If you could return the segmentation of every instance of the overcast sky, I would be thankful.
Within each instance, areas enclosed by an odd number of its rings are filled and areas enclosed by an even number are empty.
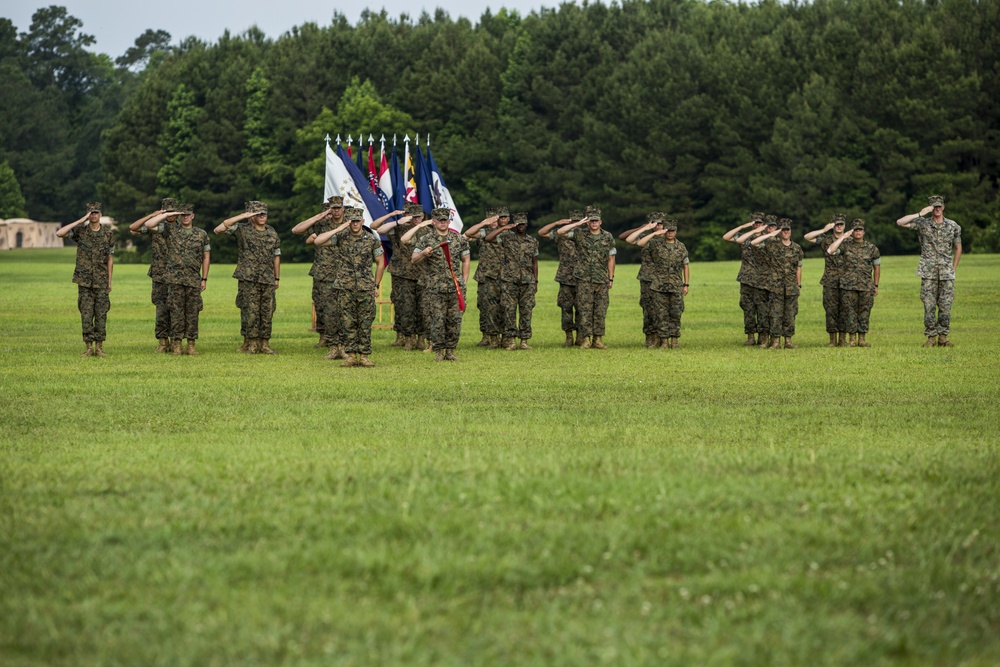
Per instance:
[[[335,11],[340,11],[352,24],[356,23],[364,7],[379,12],[383,7],[393,19],[406,12],[414,20],[425,10],[432,14],[437,6],[445,9],[453,19],[463,16],[476,23],[487,7],[495,13],[502,7],[518,11],[522,16],[544,7],[556,8],[564,0],[374,0],[371,4],[334,2],[326,4],[320,0],[83,0],[0,0],[0,17],[11,19],[19,32],[28,31],[32,14],[39,8],[55,4],[66,7],[70,15],[82,20],[84,33],[94,35],[97,41],[92,49],[115,57],[122,54],[145,29],[163,29],[170,33],[174,44],[190,34],[209,42],[217,40],[227,28],[236,35],[255,24],[267,35],[274,39],[295,26],[308,22],[328,25]]]

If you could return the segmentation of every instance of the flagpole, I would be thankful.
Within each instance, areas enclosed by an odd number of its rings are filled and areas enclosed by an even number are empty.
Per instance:
[[[341,138],[339,132],[335,140],[337,145],[340,146],[342,142],[341,143]]]

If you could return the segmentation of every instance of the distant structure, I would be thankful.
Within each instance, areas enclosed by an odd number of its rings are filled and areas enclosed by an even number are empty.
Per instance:
[[[61,227],[61,223],[55,222],[39,222],[23,218],[0,220],[0,252],[18,248],[64,248],[63,240],[56,236],[56,231]]]

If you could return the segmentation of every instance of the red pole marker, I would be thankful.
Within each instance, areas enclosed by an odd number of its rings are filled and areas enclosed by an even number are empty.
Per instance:
[[[465,300],[462,294],[453,266],[448,241],[445,241],[440,244],[444,254],[455,287],[458,300],[458,305],[460,312],[464,312],[466,307]]]

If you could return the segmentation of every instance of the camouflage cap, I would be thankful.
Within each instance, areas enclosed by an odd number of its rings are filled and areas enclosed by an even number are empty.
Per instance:
[[[846,224],[846,215],[842,213],[838,213],[833,215],[831,221],[835,224]]]
[[[412,216],[417,215],[423,217],[424,211],[422,207],[419,203],[413,202],[405,202],[404,207],[404,215]]]
[[[943,206],[945,202],[944,201],[944,197],[939,195],[929,196],[928,205],[933,207],[934,206]]]
[[[659,212],[651,212],[647,214],[646,223],[658,223],[663,222]]]
[[[260,201],[253,200],[245,202],[245,211],[250,213],[259,214],[268,212],[268,207],[266,203]]]
[[[678,227],[678,222],[674,219],[667,219],[664,224],[664,229],[668,231],[677,231]]]
[[[88,214],[92,212],[98,212],[98,213],[102,212],[102,206],[101,202],[95,202],[86,202],[86,209]]]
[[[168,197],[161,200],[161,210],[166,211],[174,211],[178,210],[179,204],[178,200],[172,197]]]
[[[433,208],[432,214],[433,220],[451,220],[451,212],[450,208],[443,207]]]
[[[754,222],[764,222],[765,215],[762,211],[752,212],[750,219]]]
[[[364,220],[364,209],[357,207],[345,207],[344,216],[345,220],[352,221],[360,220]]]
[[[507,205],[497,206],[495,214],[500,217],[510,217],[510,211]]]
[[[764,216],[764,222],[769,226],[777,226],[777,222],[778,220],[776,215],[769,214]]]
[[[186,215],[194,213],[194,205],[190,203],[178,203],[175,209],[181,213]]]
[[[779,228],[782,230],[786,229],[791,230],[792,226],[792,220],[788,218],[782,218],[779,222]]]
[[[581,220],[584,216],[584,211],[577,209],[572,209],[569,214],[571,221],[577,221]]]
[[[486,213],[485,217],[487,218],[491,218],[492,217],[497,216],[497,209],[492,207],[486,209]]]
[[[593,220],[602,220],[602,214],[600,208],[594,205],[586,206],[586,217],[587,217]]]
[[[865,222],[863,218],[855,218],[852,222],[852,230],[859,229],[865,230]]]
[[[330,197],[324,202],[323,209],[328,210],[338,207],[343,207],[343,197],[334,195]]]
[[[527,212],[517,212],[512,215],[512,222],[516,225],[527,225]]]

